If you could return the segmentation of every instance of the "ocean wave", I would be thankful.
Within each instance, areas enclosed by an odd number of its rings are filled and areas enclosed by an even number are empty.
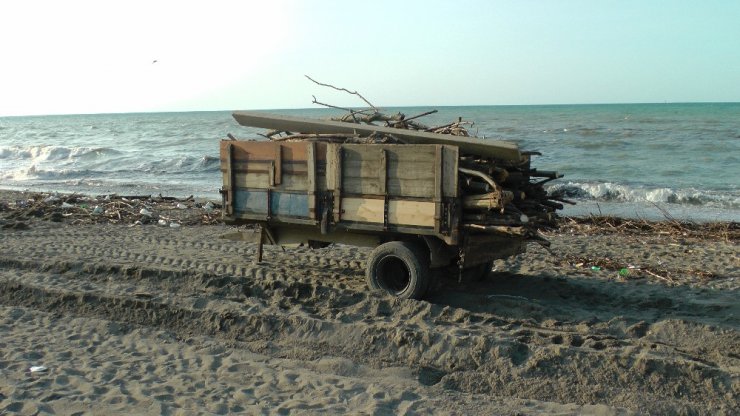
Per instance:
[[[142,162],[137,165],[136,169],[143,172],[150,173],[169,173],[174,174],[181,173],[204,172],[216,172],[220,170],[220,161],[219,157],[205,155],[200,157],[186,156]]]
[[[740,209],[740,194],[737,190],[731,191],[703,190],[691,188],[683,189],[675,189],[664,187],[656,187],[636,186],[607,182],[568,182],[549,186],[548,191],[553,194],[561,195],[566,198],[614,202],[661,203],[700,206],[708,206],[729,209]]]
[[[80,178],[95,176],[102,176],[104,172],[95,171],[87,169],[76,169],[72,168],[56,169],[43,169],[34,164],[26,168],[20,168],[6,171],[0,174],[0,178],[12,181],[47,180],[59,179]]]
[[[95,178],[138,177],[144,179],[148,177],[161,179],[163,174],[176,176],[182,174],[209,175],[220,171],[220,162],[218,158],[207,156],[199,158],[193,158],[187,157],[140,163],[136,164],[132,163],[127,166],[127,161],[117,161],[109,163],[77,164],[70,166],[33,163],[29,165],[6,170],[0,173],[0,179],[12,181],[38,181],[68,179]]]
[[[153,176],[191,174],[208,174],[220,172],[220,160],[218,156],[205,155],[197,157],[186,155],[152,160],[151,155],[134,154],[103,147],[40,146],[0,146],[0,161],[9,166],[0,172],[0,178],[13,181],[24,181],[71,178],[110,177],[120,176],[145,178]]]
[[[113,156],[122,153],[114,149],[105,147],[75,147],[44,145],[35,145],[31,146],[0,146],[0,159],[25,160],[29,160],[33,162],[56,161],[61,161],[78,159],[101,158]]]

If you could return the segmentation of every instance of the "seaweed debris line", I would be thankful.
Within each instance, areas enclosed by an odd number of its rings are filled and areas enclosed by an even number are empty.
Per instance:
[[[44,193],[17,193],[15,199],[10,201],[0,201],[0,212],[4,211],[8,213],[0,221],[0,227],[8,229],[25,229],[29,227],[30,219],[36,218],[53,222],[65,222],[73,225],[86,224],[125,224],[131,226],[151,224],[166,225],[174,228],[183,225],[208,225],[220,222],[220,205],[211,201],[196,201],[193,197],[181,198],[163,196],[141,195],[122,196],[113,194],[109,195],[89,196],[74,194]]]

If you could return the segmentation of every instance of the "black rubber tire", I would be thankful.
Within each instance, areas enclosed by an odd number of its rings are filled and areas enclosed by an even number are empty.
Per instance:
[[[408,242],[395,241],[382,244],[374,249],[370,254],[367,260],[366,275],[368,286],[374,290],[382,290],[396,297],[408,299],[421,299],[427,292],[431,276],[429,268],[429,254],[425,246]]]

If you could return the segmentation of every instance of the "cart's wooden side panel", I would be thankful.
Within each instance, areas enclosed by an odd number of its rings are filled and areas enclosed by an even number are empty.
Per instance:
[[[341,212],[341,221],[376,225],[380,230],[401,227],[424,227],[435,233],[442,233],[443,214],[445,201],[457,197],[457,177],[458,149],[453,146],[431,145],[378,145],[346,144],[337,147],[339,164],[327,164],[328,169],[340,165],[342,170],[337,176],[341,178],[341,183],[333,183],[334,187],[340,190]]]
[[[317,178],[318,166],[325,166],[325,144],[309,142],[281,143],[273,142],[221,141],[221,164],[227,213],[235,218],[258,219],[267,220],[274,217],[291,217],[316,220],[316,188],[326,182]]]
[[[345,230],[415,232],[430,235],[451,235],[448,204],[458,196],[457,172],[458,147],[445,145],[337,144],[314,142],[269,142],[223,141],[221,145],[221,163],[227,216],[237,219],[316,225],[322,220],[320,210],[329,214],[330,224]]]
[[[447,159],[457,160],[456,148],[449,146],[421,145],[376,145],[348,144],[341,146],[342,156],[342,191],[347,195],[386,195],[392,198],[419,198],[432,199],[435,195],[435,173],[443,168],[435,156],[437,148],[448,148],[443,152]],[[445,196],[453,197],[457,195],[456,173],[444,175],[447,180],[444,187]]]

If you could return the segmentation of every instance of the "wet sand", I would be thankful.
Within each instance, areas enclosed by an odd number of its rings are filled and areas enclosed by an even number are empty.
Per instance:
[[[740,261],[737,240],[648,233],[628,235],[570,230],[548,233],[552,253],[533,243],[526,254],[497,263],[483,282],[458,284],[452,275],[427,301],[399,300],[368,291],[364,279],[364,261],[369,249],[346,246],[285,249],[266,246],[262,264],[253,263],[256,246],[217,238],[232,229],[222,224],[169,226],[49,221],[42,216],[18,218],[8,209],[0,212],[0,374],[0,412],[27,414],[386,414],[738,414],[740,391]],[[15,202],[20,194],[0,191],[0,201]],[[629,273],[621,275],[616,267],[590,268],[597,264],[622,265]],[[43,371],[30,372],[32,366],[45,366]]]

